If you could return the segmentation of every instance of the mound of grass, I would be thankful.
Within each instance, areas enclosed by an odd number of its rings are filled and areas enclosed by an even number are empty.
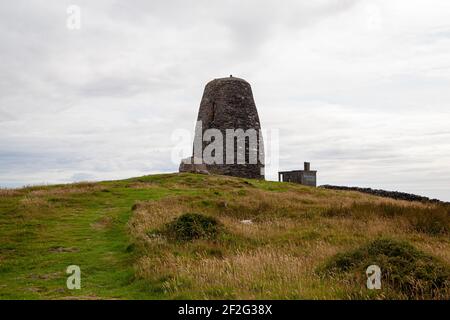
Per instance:
[[[355,250],[338,254],[333,257],[327,262],[322,270],[329,274],[347,273],[349,275],[356,276],[358,283],[364,283],[366,268],[370,265],[377,265],[381,268],[382,276],[382,289],[393,298],[425,299],[432,298],[449,298],[450,278],[450,268],[439,260],[418,250],[408,243],[389,239],[377,239]]]
[[[164,233],[168,238],[173,239],[179,241],[189,241],[197,239],[215,239],[219,233],[221,229],[221,224],[214,217],[206,216],[201,214],[193,213],[187,213],[178,217],[173,221],[167,224],[164,229]]]

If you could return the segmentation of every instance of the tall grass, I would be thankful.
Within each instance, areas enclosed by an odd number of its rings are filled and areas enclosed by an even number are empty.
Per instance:
[[[401,218],[405,219],[411,226],[414,230],[432,235],[448,234],[450,230],[450,206],[433,204],[429,205],[418,204],[406,205],[387,202],[383,203],[364,202],[360,203],[355,202],[350,205],[341,205],[337,207],[329,207],[322,212],[323,217],[352,217],[356,219],[370,219],[374,217]]]
[[[365,285],[364,272],[357,282],[340,277],[325,278],[314,270],[332,255],[356,247],[364,242],[384,236],[403,239],[425,239],[430,246],[429,250],[449,249],[450,243],[445,242],[447,230],[447,207],[380,198],[359,193],[331,191],[304,187],[265,184],[261,187],[261,182],[246,184],[239,179],[226,177],[224,183],[217,177],[202,177],[201,183],[196,179],[189,180],[186,186],[178,180],[172,181],[181,191],[187,186],[202,190],[201,192],[165,198],[158,201],[139,202],[134,207],[134,214],[129,223],[130,234],[135,238],[140,258],[135,266],[138,278],[147,280],[168,298],[318,298],[370,298],[374,295],[361,287]],[[224,228],[218,237],[184,242],[174,242],[159,231],[188,212],[196,212],[216,218]],[[409,298],[394,288],[394,294],[385,298]],[[439,289],[433,297],[441,298],[445,295]],[[241,220],[251,220],[250,224],[243,224]],[[433,229],[436,224],[445,229]],[[419,219],[423,214],[427,218]],[[363,294],[354,294],[363,290]]]

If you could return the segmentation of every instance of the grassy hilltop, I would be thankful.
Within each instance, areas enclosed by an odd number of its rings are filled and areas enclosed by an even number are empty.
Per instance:
[[[137,299],[216,298],[334,299],[450,299],[450,209],[447,205],[395,200],[349,191],[326,190],[293,184],[227,177],[189,174],[164,174],[107,182],[31,187],[20,189],[0,189],[0,299]],[[382,272],[382,290],[367,290],[365,270],[371,264],[380,265]],[[66,289],[66,267],[73,264],[81,267],[81,290]]]

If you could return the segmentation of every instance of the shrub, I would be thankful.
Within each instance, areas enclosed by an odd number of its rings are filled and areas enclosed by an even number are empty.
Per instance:
[[[398,297],[414,299],[431,298],[442,298],[446,299],[450,298],[449,294],[450,282],[450,268],[444,263],[437,259],[418,250],[409,244],[405,242],[396,241],[388,239],[378,239],[355,250],[338,254],[331,258],[320,271],[328,274],[345,273],[348,275],[356,276],[358,283],[365,283],[365,271],[368,266],[374,264],[380,266],[382,273],[382,288],[394,292],[394,297]]]
[[[164,232],[168,238],[181,241],[188,241],[196,239],[212,239],[216,238],[220,231],[221,225],[215,218],[195,213],[186,213],[176,218],[176,219],[165,226]]]

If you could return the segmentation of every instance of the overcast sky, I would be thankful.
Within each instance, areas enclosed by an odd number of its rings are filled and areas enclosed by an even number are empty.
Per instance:
[[[33,184],[124,178],[152,173],[177,171],[179,165],[170,159],[174,144],[171,135],[177,129],[193,131],[204,86],[209,80],[231,74],[245,79],[251,84],[263,129],[279,130],[280,150],[280,170],[302,169],[304,161],[310,161],[312,168],[318,170],[318,183],[363,186],[410,192],[450,201],[450,0],[419,1],[403,0],[367,1],[362,0],[278,1],[245,0],[233,1],[195,0],[165,1],[83,1],[15,0],[0,2],[0,187],[11,187]],[[81,8],[81,27],[78,31],[67,28],[67,8],[72,3]]]

